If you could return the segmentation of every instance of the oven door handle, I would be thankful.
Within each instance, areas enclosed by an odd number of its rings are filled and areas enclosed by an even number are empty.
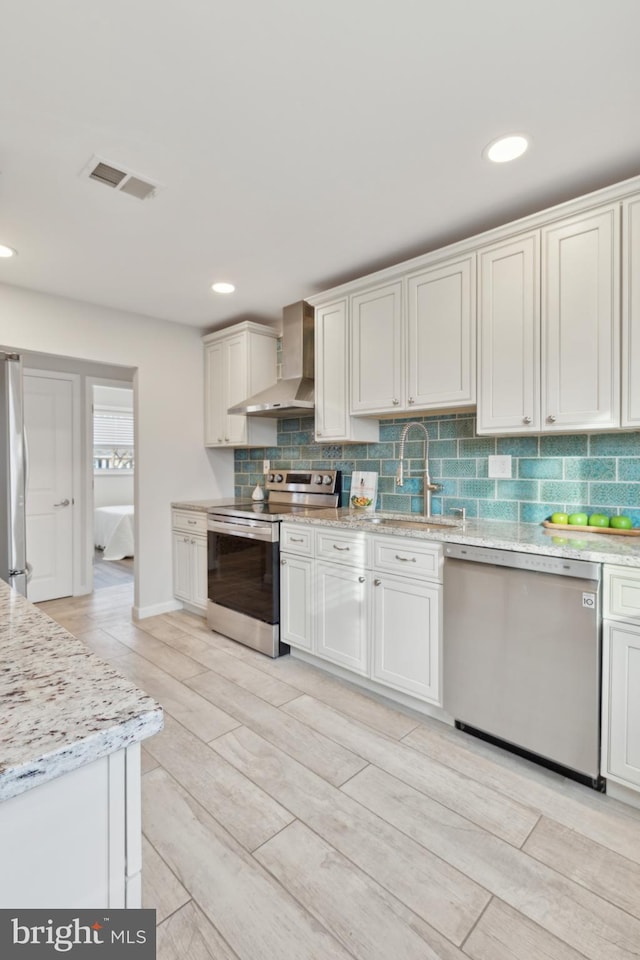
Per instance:
[[[252,525],[250,520],[246,525],[238,522],[229,523],[219,520],[214,520],[209,518],[207,528],[209,532],[219,533],[231,536],[268,542],[278,542],[278,523],[269,523],[268,528],[256,525]]]

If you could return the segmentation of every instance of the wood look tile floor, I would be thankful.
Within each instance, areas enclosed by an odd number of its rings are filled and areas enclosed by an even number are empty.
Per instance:
[[[203,620],[184,611],[131,623],[131,585],[104,588],[90,596],[39,604],[41,608],[164,704],[167,727],[143,745],[144,904],[158,910],[158,960],[481,960],[624,960],[640,957],[640,812],[468,737],[443,724],[397,709],[288,656],[273,661],[208,630]]]

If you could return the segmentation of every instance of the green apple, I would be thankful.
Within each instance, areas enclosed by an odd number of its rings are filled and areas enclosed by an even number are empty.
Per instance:
[[[568,516],[568,523],[571,525],[577,525],[586,526],[588,521],[587,513],[573,513]]]
[[[561,524],[565,525],[568,524],[569,520],[568,514],[563,512],[556,512],[551,515],[551,522],[555,524]]]
[[[589,518],[588,522],[590,526],[601,527],[609,527],[609,518],[603,514],[593,513]]]
[[[619,515],[617,516],[613,516],[610,521],[610,527],[617,529],[631,529],[633,525],[631,518],[625,515]]]

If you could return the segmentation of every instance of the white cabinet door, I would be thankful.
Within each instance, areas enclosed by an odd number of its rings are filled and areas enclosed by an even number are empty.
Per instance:
[[[351,409],[353,413],[388,412],[405,406],[405,384],[402,302],[402,282],[398,282],[372,288],[364,293],[353,295],[350,300],[351,392]]]
[[[622,364],[622,427],[640,428],[640,350],[640,198],[636,197],[624,202],[622,212],[623,221],[622,304],[622,348],[621,352]]]
[[[226,394],[226,408],[247,399],[249,392],[247,377],[247,338],[243,333],[224,341]],[[246,442],[247,430],[247,420],[245,416],[226,414],[225,442],[235,446]]]
[[[369,675],[368,627],[368,594],[367,577],[361,569],[318,561],[315,566],[316,582],[315,654],[360,674]]]
[[[613,777],[625,785],[640,789],[640,627],[628,624],[605,621],[604,630],[603,659],[604,668],[603,675],[604,743],[603,748],[604,775]]]
[[[540,431],[540,313],[539,232],[535,231],[485,248],[479,255],[478,323],[478,396],[477,433],[523,433]]]
[[[541,420],[544,431],[565,431],[569,428],[583,430],[620,426],[619,382],[619,234],[620,212],[618,205],[605,208],[558,222],[542,229],[542,363]]]
[[[387,575],[374,575],[373,596],[373,651],[372,678],[380,682],[435,704],[441,704],[441,695],[439,677],[440,663],[441,585]]]
[[[205,445],[212,446],[223,445],[227,418],[225,402],[225,363],[223,343],[219,341],[205,345]]]
[[[476,321],[476,298],[475,253],[466,257],[432,267],[407,278],[408,315],[407,320],[407,361],[408,367],[407,404],[423,410],[474,404],[476,400],[475,379],[476,364],[475,343]]]
[[[312,605],[313,559],[288,554],[281,556],[280,581],[281,610],[280,619],[282,641],[295,647],[311,651],[313,638],[312,633]]]
[[[348,305],[346,298],[317,308],[315,315],[315,432],[316,440],[323,442],[350,441],[375,442],[379,437],[379,423],[375,420],[351,416],[349,408],[349,345],[347,315]]]
[[[172,536],[173,542],[173,590],[175,598],[188,602],[192,599],[192,583],[191,579],[192,569],[192,549],[189,536],[182,533],[174,532]]]

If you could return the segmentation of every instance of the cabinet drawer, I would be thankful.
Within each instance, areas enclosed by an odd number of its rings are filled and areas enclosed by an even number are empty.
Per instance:
[[[306,556],[313,556],[313,528],[304,526],[299,524],[282,524],[280,546],[281,551]]]
[[[174,509],[172,512],[172,526],[174,530],[182,531],[194,534],[207,534],[207,514],[203,511],[195,511]]]
[[[442,577],[442,562],[443,552],[441,544],[428,543],[421,541],[405,538],[379,537],[373,537],[373,567],[376,571],[397,574],[416,579],[427,579],[440,581]]]
[[[640,623],[640,569],[615,566],[604,564],[604,618],[632,621]]]
[[[320,528],[316,530],[315,547],[317,558],[346,564],[352,566],[367,566],[367,542],[365,534],[337,529],[324,529]]]

